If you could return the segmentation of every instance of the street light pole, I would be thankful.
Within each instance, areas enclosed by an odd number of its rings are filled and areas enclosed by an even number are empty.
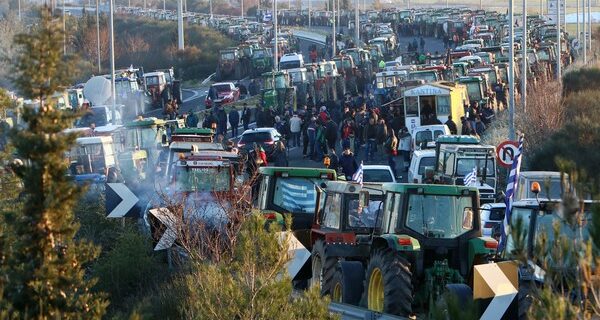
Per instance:
[[[110,60],[111,68],[110,66],[111,74],[111,102],[112,124],[116,124],[116,100],[115,67],[114,44],[114,16],[113,12],[114,6],[113,0],[109,0],[109,20],[110,42]]]
[[[577,16],[576,21],[576,35],[577,33],[576,39],[580,40],[580,4],[578,0],[576,0],[576,12]]]
[[[586,29],[587,31],[586,16],[586,9],[585,0],[582,0],[582,23],[583,43],[583,59],[584,63],[587,63],[587,34]]]
[[[62,5],[62,14],[63,32],[64,37],[63,40],[63,54],[66,55],[66,47],[67,39],[66,26],[65,7],[65,0],[63,0]]]
[[[360,40],[359,18],[359,6],[360,0],[356,0],[355,11],[355,21],[354,25],[355,29],[355,40],[356,48],[360,47],[359,46]]]
[[[521,96],[521,103],[523,108],[523,112],[526,112],[526,105],[527,83],[527,72],[528,68],[527,55],[527,42],[528,38],[527,29],[527,0],[523,0],[523,11],[522,15],[523,19],[522,27],[523,25],[522,42],[522,67]]]
[[[244,18],[244,0],[240,0],[241,6],[241,18]]]
[[[560,83],[561,79],[561,73],[562,75],[561,66],[562,55],[561,50],[561,25],[560,21],[561,15],[561,1],[559,0],[557,2],[557,19],[556,23],[557,31],[557,79]]]
[[[273,19],[274,25],[273,23],[274,40],[275,38],[274,47],[274,70],[278,72],[278,60],[279,62],[278,55],[278,33],[277,28],[278,28],[277,7],[277,0],[273,0]]]
[[[514,141],[515,137],[514,118],[515,107],[515,96],[514,73],[514,15],[513,0],[509,0],[509,101],[508,105],[509,113],[509,139]]]
[[[212,4],[212,0],[209,0],[209,6],[210,16],[210,20],[214,19],[213,18],[213,13]]]
[[[184,40],[183,19],[183,0],[178,0],[177,16],[178,20],[178,50],[184,50]]]
[[[333,14],[332,16],[333,20],[332,27],[332,52],[332,58],[335,57],[336,53],[336,45],[337,47],[336,40],[336,17],[335,13],[336,7],[335,9],[336,1],[334,0],[332,0],[332,9]]]
[[[588,4],[587,2],[588,8],[587,7],[588,11],[587,10],[588,17],[588,40],[590,52],[591,53],[593,48],[592,47],[592,28],[591,9],[591,0],[588,0]]]
[[[310,29],[311,27],[311,0],[308,0],[308,25]]]
[[[99,0],[96,0],[96,19],[97,39],[97,56],[98,74],[102,73],[101,72],[101,65],[100,46],[100,36],[99,17]]]

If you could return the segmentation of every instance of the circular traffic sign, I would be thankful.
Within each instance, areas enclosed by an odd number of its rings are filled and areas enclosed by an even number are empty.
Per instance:
[[[512,166],[514,159],[518,152],[518,142],[512,141],[505,141],[500,143],[496,149],[496,155],[498,163],[499,164],[504,167],[510,168]]]

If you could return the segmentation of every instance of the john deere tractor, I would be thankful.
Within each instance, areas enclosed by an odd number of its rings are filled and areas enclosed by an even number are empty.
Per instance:
[[[272,52],[268,48],[262,47],[258,47],[253,50],[251,63],[252,65],[252,77],[258,77],[263,73],[272,70],[273,64],[273,57]]]
[[[382,188],[385,193],[385,201],[376,212],[375,221],[382,221],[369,239],[362,239],[370,242],[367,252],[360,252],[354,255],[354,261],[343,260],[337,264],[330,290],[334,301],[351,303],[356,301],[357,292],[361,292],[361,305],[373,311],[405,316],[433,309],[434,304],[448,288],[462,288],[452,292],[471,290],[466,284],[472,273],[474,264],[486,263],[489,257],[496,253],[497,241],[488,237],[481,237],[478,192],[476,188],[459,186],[385,183]],[[369,208],[369,192],[361,191],[359,198],[359,207]],[[330,247],[330,252],[336,252],[335,248]]]
[[[289,108],[296,110],[296,89],[291,82],[290,76],[286,70],[265,73],[262,75],[263,85],[263,89],[261,93],[261,101],[264,109],[268,109],[272,108],[278,110],[282,113]]]

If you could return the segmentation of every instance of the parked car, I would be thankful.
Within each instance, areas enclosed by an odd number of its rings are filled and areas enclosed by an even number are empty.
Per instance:
[[[213,105],[218,105],[226,103],[231,103],[237,101],[240,97],[240,93],[239,89],[235,86],[233,82],[221,82],[219,83],[212,84],[207,93],[205,100],[205,105],[207,109],[213,107]]]
[[[434,169],[435,163],[436,158],[434,149],[428,149],[426,150],[418,150],[414,152],[411,161],[408,171],[407,178],[407,183],[423,183],[423,180],[425,173],[426,168]]]
[[[481,215],[482,235],[490,237],[496,237],[500,234],[501,226],[503,222],[505,216],[506,206],[504,203],[486,203],[481,206]]]
[[[268,158],[273,152],[276,142],[282,140],[282,135],[274,128],[256,128],[244,131],[237,144],[238,148],[248,151],[252,149],[255,142],[264,149]]]
[[[435,148],[435,141],[439,135],[451,135],[449,128],[443,124],[439,125],[427,125],[415,127],[412,134],[412,150],[418,150],[431,148]]]
[[[396,182],[396,179],[391,168],[386,165],[363,165],[363,182],[375,183]]]

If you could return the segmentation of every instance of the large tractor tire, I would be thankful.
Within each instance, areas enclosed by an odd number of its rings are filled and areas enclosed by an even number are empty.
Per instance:
[[[410,264],[406,259],[396,252],[389,248],[385,248],[376,251],[372,254],[367,269],[365,280],[363,300],[368,308],[368,309],[379,312],[388,313],[405,317],[410,315],[412,311],[413,294],[412,273],[410,269]]]
[[[337,263],[333,277],[333,280],[331,290],[331,300],[334,302],[340,302],[355,305],[359,304],[363,291],[363,282],[365,270],[361,262],[355,261],[341,261]]]
[[[311,257],[312,261],[312,277],[310,281],[310,286],[312,287],[316,285],[320,286],[321,295],[326,295],[330,294],[333,281],[333,276],[338,259],[327,254],[327,247],[323,240],[317,240],[313,246]]]

